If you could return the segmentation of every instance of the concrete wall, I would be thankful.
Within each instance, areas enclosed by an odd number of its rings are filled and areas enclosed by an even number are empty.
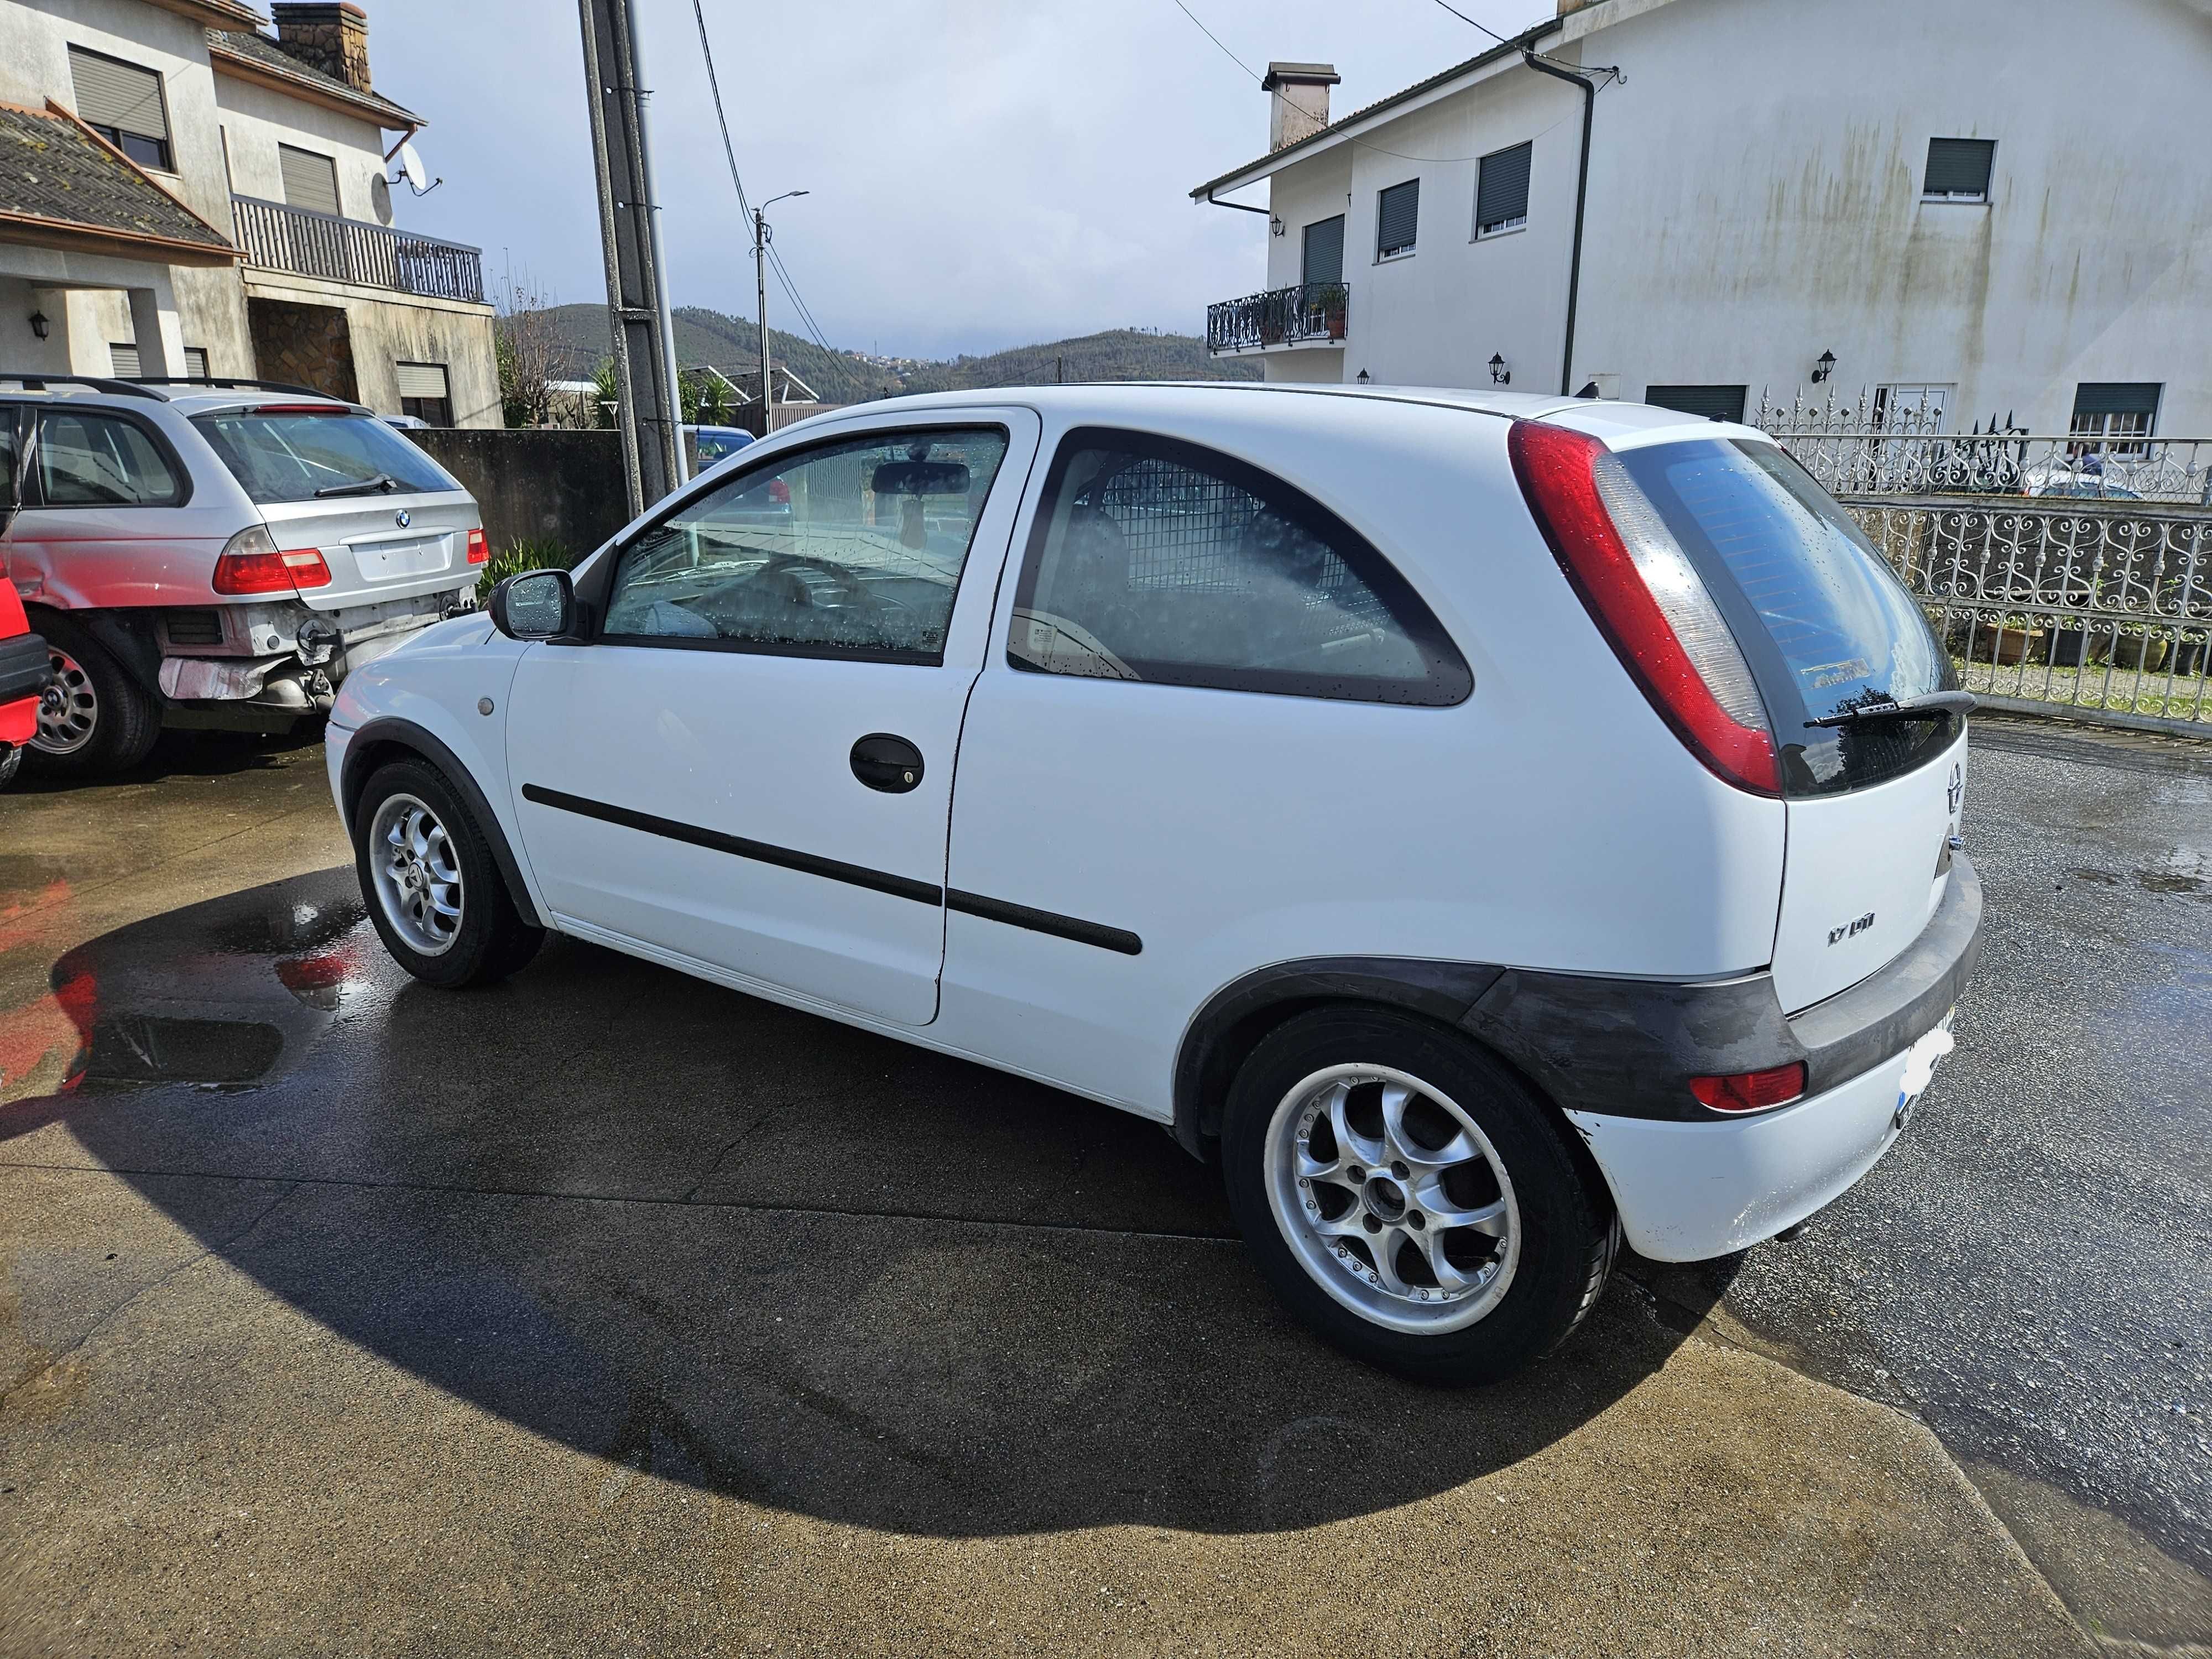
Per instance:
[[[285,201],[278,151],[283,144],[331,157],[334,162],[342,216],[390,225],[392,218],[389,190],[378,188],[386,177],[381,131],[375,125],[229,76],[215,76],[215,100],[227,138],[232,188],[239,194],[279,203]]]
[[[419,429],[406,433],[469,489],[479,503],[487,535],[495,555],[518,538],[551,539],[580,558],[629,522],[619,434],[610,431]]]
[[[397,365],[400,362],[445,363],[455,424],[465,428],[503,427],[493,334],[493,309],[489,307],[410,295],[253,268],[246,272],[246,291],[252,298],[336,308],[346,315],[359,399],[380,413],[401,413]]]
[[[2212,9],[2189,0],[2104,0],[2087,38],[2082,9],[2067,0],[1610,0],[1571,18],[1554,57],[1626,71],[1596,98],[1578,334],[1570,388],[1599,377],[1634,399],[1653,383],[1746,384],[1751,399],[1808,392],[1814,359],[1833,350],[1838,390],[1896,383],[1951,386],[1959,422],[2008,412],[2039,430],[2064,429],[2079,381],[2162,381],[2159,428],[2177,436],[2212,433],[2212,172],[2192,163],[2212,149]],[[1581,94],[1516,63],[1274,175],[1273,198],[1287,232],[1270,243],[1270,286],[1296,282],[1299,227],[1349,196],[1345,272],[1352,288],[1342,376],[1366,368],[1376,382],[1486,386],[1492,352],[1508,359],[1516,391],[1558,391]],[[1475,156],[1524,137],[1534,142],[1528,230],[1471,244]],[[1990,204],[1922,203],[1919,195],[1931,136],[1997,140]],[[1373,264],[1375,192],[1416,173],[1423,179],[1419,245],[1410,260]]]

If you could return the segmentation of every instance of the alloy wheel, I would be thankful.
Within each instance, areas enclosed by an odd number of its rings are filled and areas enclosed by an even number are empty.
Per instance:
[[[456,851],[447,830],[431,807],[415,795],[398,793],[387,797],[378,808],[369,830],[369,860],[380,903],[389,923],[410,947],[423,956],[438,956],[451,948],[461,926],[465,911],[464,884]]]
[[[1443,1091],[1409,1074],[1381,1066],[1348,1064],[1328,1067],[1302,1080],[1284,1097],[1270,1121],[1265,1144],[1267,1194],[1274,1220],[1305,1271],[1331,1297],[1365,1319],[1390,1329],[1426,1334],[1462,1328],[1484,1317],[1506,1293],[1518,1263],[1523,1233],[1519,1205],[1504,1162],[1474,1117]]]
[[[81,750],[94,738],[100,714],[96,690],[88,673],[76,659],[58,647],[50,647],[50,667],[53,678],[40,696],[37,712],[37,731],[31,745],[46,754],[67,755]]]

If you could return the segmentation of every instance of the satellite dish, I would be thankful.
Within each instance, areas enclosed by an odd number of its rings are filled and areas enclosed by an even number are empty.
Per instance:
[[[410,141],[403,141],[399,148],[398,155],[403,174],[416,194],[420,195],[430,188],[426,170],[418,154]]]

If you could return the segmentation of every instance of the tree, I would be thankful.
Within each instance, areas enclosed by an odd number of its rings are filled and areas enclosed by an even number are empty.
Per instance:
[[[556,301],[525,272],[519,275],[510,269],[495,296],[495,346],[505,425],[510,428],[545,426],[556,422],[556,395],[553,386],[561,361],[562,340],[552,311]]]

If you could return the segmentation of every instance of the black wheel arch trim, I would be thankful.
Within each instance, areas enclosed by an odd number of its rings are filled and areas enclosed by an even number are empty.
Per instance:
[[[356,811],[375,762],[386,757],[375,752],[383,746],[410,750],[435,768],[459,793],[477,822],[520,918],[527,925],[542,927],[547,925],[537,914],[502,824],[473,775],[447,744],[416,722],[395,716],[379,716],[353,732],[349,740],[341,779],[342,818],[350,840]]]
[[[1944,900],[1915,942],[1873,975],[1792,1016],[1784,1013],[1771,974],[1762,970],[1722,981],[1686,982],[1605,977],[1423,959],[1347,957],[1288,961],[1246,975],[1215,993],[1186,1028],[1174,1071],[1174,1135],[1186,1149],[1203,1158],[1219,1132],[1222,1107],[1234,1068],[1261,1031],[1293,1011],[1328,1003],[1366,1003],[1401,1008],[1462,1030],[1515,1066],[1559,1107],[1601,1115],[1693,1122],[1729,1121],[1691,1096],[1686,1079],[1805,1062],[1811,1096],[1846,1082],[1899,1054],[1940,1022],[1961,997],[1979,962],[1984,909],[1982,884],[1970,860],[1956,854]]]

